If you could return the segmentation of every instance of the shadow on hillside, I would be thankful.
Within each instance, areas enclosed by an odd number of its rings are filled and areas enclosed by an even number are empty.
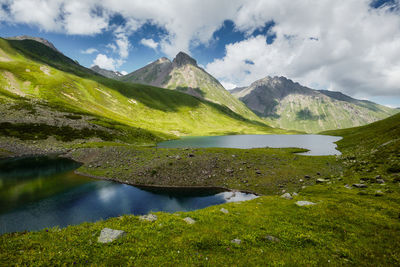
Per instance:
[[[126,97],[140,102],[150,108],[166,112],[178,112],[181,107],[187,107],[194,108],[200,106],[201,102],[211,106],[220,112],[236,119],[265,127],[270,127],[260,122],[247,119],[229,109],[228,107],[216,104],[212,102],[187,94],[189,90],[196,94],[198,94],[204,97],[204,93],[198,88],[189,88],[181,87],[176,90],[171,90],[140,84],[127,83],[103,77],[95,72],[80,65],[75,61],[39,42],[28,40],[19,41],[4,40],[13,48],[28,58],[34,61],[45,64],[60,70],[83,78],[92,80],[109,88],[117,91]],[[185,93],[178,92],[185,90]]]

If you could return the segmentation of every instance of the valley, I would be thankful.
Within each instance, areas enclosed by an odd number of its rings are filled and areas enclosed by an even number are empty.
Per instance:
[[[42,155],[73,162],[67,176],[53,179],[45,175],[11,186],[7,177],[0,181],[0,201],[20,200],[29,214],[36,213],[28,208],[40,199],[55,206],[57,220],[62,220],[66,210],[73,218],[75,205],[88,211],[83,221],[66,220],[30,231],[2,231],[0,238],[0,265],[136,265],[294,265],[399,265],[400,219],[400,116],[395,110],[369,102],[357,100],[338,93],[312,90],[281,77],[263,79],[246,88],[239,88],[230,93],[214,78],[198,66],[196,60],[180,52],[173,61],[163,58],[127,75],[106,73],[97,68],[87,69],[62,54],[48,41],[29,38],[13,40],[0,39],[0,170],[13,169],[10,161]],[[323,131],[322,135],[337,136],[335,143],[341,153],[312,156],[301,155],[308,150],[299,147],[271,148],[265,143],[259,146],[237,147],[246,143],[241,135],[258,135],[297,135]],[[177,191],[198,188],[217,192],[252,194],[257,197],[247,201],[221,201],[186,209],[182,199],[178,208],[170,208],[175,202]],[[239,139],[222,147],[162,147],[156,145],[163,141],[198,136],[218,137],[231,135]],[[150,208],[142,211],[134,204],[143,199],[134,186],[147,190],[147,194],[169,207],[164,209]],[[86,185],[93,189],[92,202],[74,193],[70,201],[57,202],[58,194],[70,194],[72,190],[82,190]],[[105,227],[125,232],[115,240],[104,244],[99,241]],[[105,184],[119,187],[115,194],[105,194],[100,187]],[[97,209],[107,209],[113,211],[94,219],[88,215]],[[154,192],[161,189],[175,191],[162,198]],[[11,208],[0,215],[8,219]]]

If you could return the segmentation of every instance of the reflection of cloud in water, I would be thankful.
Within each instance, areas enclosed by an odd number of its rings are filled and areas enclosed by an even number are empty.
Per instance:
[[[107,203],[114,197],[115,197],[118,191],[118,188],[115,186],[108,186],[110,187],[105,187],[101,188],[98,192],[98,197],[102,202]]]
[[[239,192],[225,192],[217,194],[217,196],[222,196],[225,200],[227,202],[236,202],[252,200],[252,199],[259,198],[256,195],[247,193]]]

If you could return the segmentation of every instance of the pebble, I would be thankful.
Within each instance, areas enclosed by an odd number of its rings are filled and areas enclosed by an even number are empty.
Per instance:
[[[149,222],[156,221],[158,219],[156,215],[152,214],[147,214],[149,215],[144,215],[139,217],[140,220],[147,221],[151,221]]]
[[[220,211],[225,214],[228,214],[229,212],[227,209],[223,208],[221,208]]]
[[[272,242],[276,242],[276,243],[280,242],[280,239],[277,238],[273,236],[269,235],[268,235],[264,238],[267,240]]]
[[[231,243],[237,244],[240,245],[242,241],[239,239],[234,239],[230,241],[232,242]]]
[[[98,242],[101,243],[109,243],[126,235],[126,232],[125,232],[121,230],[116,230],[108,228],[104,228],[101,232],[99,237],[98,238]]]

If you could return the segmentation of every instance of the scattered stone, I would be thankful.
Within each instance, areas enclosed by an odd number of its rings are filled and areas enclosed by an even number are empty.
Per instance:
[[[175,158],[176,160],[180,160],[181,158],[178,154]]]
[[[268,234],[265,238],[266,240],[277,243],[280,242],[280,239],[277,238],[273,236],[269,235]]]
[[[223,208],[221,208],[220,211],[225,214],[228,214],[229,212],[227,209]]]
[[[369,180],[369,178],[364,177],[359,179],[362,181],[364,181],[364,182]]]
[[[298,206],[306,206],[315,205],[317,204],[309,201],[297,201],[296,204]]]
[[[299,179],[299,182],[304,182],[304,180],[303,179]]]
[[[98,242],[101,243],[109,243],[126,235],[126,232],[125,232],[121,230],[115,230],[108,228],[104,228],[101,232],[99,237],[98,238]]]
[[[187,155],[189,156],[187,157],[195,157],[195,155],[191,153]]]
[[[344,187],[348,189],[352,189],[352,186],[348,185],[347,183]]]
[[[294,192],[293,191],[292,196],[298,196],[298,193]]]
[[[283,188],[282,193],[285,193],[287,191],[284,189]]]
[[[352,186],[356,188],[367,188],[367,185],[363,184],[353,184]]]
[[[316,183],[323,183],[328,182],[326,180],[322,178],[318,178],[316,181]]]
[[[320,172],[315,173],[318,175],[321,175]]]
[[[282,195],[281,194],[281,198],[284,198],[289,200],[293,199],[293,198],[290,193],[286,193]]]
[[[239,245],[240,245],[242,241],[239,239],[235,239],[231,240],[231,244],[232,243]]]
[[[232,157],[235,158],[237,156],[233,154]]]
[[[261,171],[260,170],[256,170],[256,174],[261,174]]]
[[[152,222],[157,220],[158,219],[156,215],[152,214],[147,214],[149,215],[144,215],[139,217],[139,219],[144,221],[148,221]]]
[[[194,224],[196,221],[189,217],[187,217],[183,219],[186,223],[190,224]]]
[[[233,173],[235,171],[232,169],[226,169],[224,170],[228,173]]]
[[[381,190],[377,190],[375,193],[375,196],[383,196],[384,194]]]
[[[379,178],[380,179],[376,179],[376,182],[379,184],[384,184],[385,182],[383,179]]]
[[[307,188],[307,186],[303,185],[305,186],[300,187],[303,189]]]
[[[308,179],[312,178],[308,175],[305,175],[304,178]]]
[[[374,178],[377,179],[382,179],[381,175],[378,175]]]

